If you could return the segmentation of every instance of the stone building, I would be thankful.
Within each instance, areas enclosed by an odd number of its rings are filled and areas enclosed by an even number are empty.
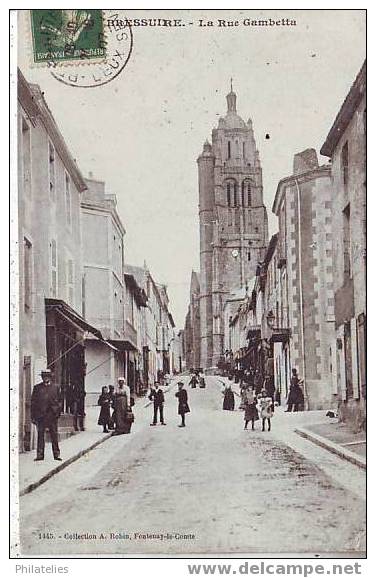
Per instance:
[[[141,396],[147,389],[149,384],[147,367],[148,361],[147,335],[146,332],[146,319],[147,297],[143,287],[145,278],[143,269],[135,266],[125,265],[124,271],[125,289],[125,333],[129,338],[127,341],[128,347],[126,348],[125,355],[126,370],[124,375],[131,391]]]
[[[200,366],[201,332],[200,323],[200,284],[198,274],[192,270],[190,288],[190,302],[185,321],[185,351],[184,353],[187,369],[192,370],[198,370]]]
[[[28,82],[18,70],[18,186],[19,266],[19,322],[20,326],[19,347],[19,450],[31,450],[35,444],[35,427],[31,424],[30,401],[32,386],[41,381],[40,370],[47,367],[52,370],[52,380],[60,389],[63,415],[59,421],[60,434],[72,427],[73,387],[84,387],[85,373],[85,360],[84,339],[90,332],[100,339],[101,334],[84,320],[82,308],[83,265],[81,251],[81,223],[80,204],[83,192],[87,186],[80,171],[67,146],[39,87]]]
[[[262,171],[250,118],[246,123],[237,113],[236,104],[236,95],[232,89],[227,96],[227,115],[219,119],[218,126],[212,130],[212,144],[206,141],[198,161],[200,241],[200,311],[201,333],[201,365],[207,369],[216,367],[223,357],[224,351],[224,330],[223,305],[232,290],[244,286],[247,279],[253,276],[256,265],[263,257],[268,238],[268,225],[266,209],[263,200]]]
[[[125,353],[127,349],[135,347],[133,330],[127,330],[124,315],[125,291],[123,275],[124,234],[125,230],[116,209],[116,195],[105,193],[105,182],[86,178],[87,189],[82,196],[81,203],[82,235],[82,249],[84,266],[83,289],[83,315],[87,321],[99,329],[104,339],[101,341],[89,336],[85,342],[87,367],[86,372],[86,385],[87,399],[96,402],[103,385],[116,384],[119,376],[124,376],[126,371],[126,362]]]
[[[331,158],[333,193],[333,244],[335,324],[336,340],[333,352],[333,365],[336,366],[340,416],[345,421],[351,422],[356,430],[364,427],[366,412],[366,227],[366,63],[364,63],[337,115],[335,120],[321,149],[322,154]]]
[[[277,215],[279,224],[278,257],[279,280],[281,296],[279,311],[283,324],[288,320],[288,326],[292,333],[289,343],[280,354],[280,363],[282,367],[297,368],[299,375],[304,381],[305,404],[307,409],[321,409],[331,405],[335,391],[335,377],[333,369],[334,327],[333,259],[332,248],[332,188],[330,172],[330,166],[319,166],[315,149],[308,149],[294,156],[293,174],[281,180],[278,185],[272,211]],[[286,359],[289,354],[290,360]]]

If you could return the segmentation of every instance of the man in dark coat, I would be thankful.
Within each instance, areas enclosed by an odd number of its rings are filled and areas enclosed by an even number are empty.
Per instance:
[[[184,382],[178,382],[178,391],[175,395],[178,399],[178,413],[181,417],[181,424],[177,427],[185,427],[185,414],[191,411],[188,404],[188,396],[187,392],[184,388]]]
[[[51,437],[53,455],[55,460],[61,461],[60,455],[60,451],[58,443],[58,420],[61,410],[59,395],[59,390],[57,386],[51,384],[51,370],[45,370],[41,372],[42,382],[34,386],[31,398],[31,420],[37,427],[38,436],[37,439],[37,456],[34,461],[39,461],[44,459],[45,440],[45,430],[48,429]]]
[[[295,412],[299,411],[299,409],[303,409],[304,403],[304,396],[301,388],[302,380],[300,380],[296,369],[294,368],[292,371],[292,376],[290,382],[290,389],[287,402],[287,408],[286,412],[290,412],[293,410]]]
[[[86,393],[83,385],[79,385],[75,384],[72,388],[72,393],[74,416],[74,427],[75,431],[85,431],[85,401]]]
[[[157,423],[158,410],[159,412],[161,425],[166,425],[164,421],[163,411],[164,401],[164,394],[160,387],[158,382],[156,382],[154,387],[151,391],[149,398],[154,404],[154,410],[153,423],[149,424],[154,427]]]

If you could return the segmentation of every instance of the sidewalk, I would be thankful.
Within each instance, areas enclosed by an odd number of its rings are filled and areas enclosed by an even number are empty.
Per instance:
[[[315,411],[308,411],[285,414],[283,404],[280,408],[276,408],[276,415],[278,415],[278,429],[291,429],[297,434],[315,444],[363,469],[366,469],[366,436],[365,432],[357,433],[352,432],[346,424],[340,423],[335,419],[327,418],[325,410]],[[217,378],[225,385],[231,385],[235,395],[239,396],[239,385],[230,380],[226,376]]]
[[[54,461],[52,453],[51,444],[46,442],[45,461],[34,462],[36,454],[35,450],[19,454],[19,495],[22,496],[31,492],[56,474],[111,437],[113,432],[105,434],[101,431],[101,427],[97,425],[99,410],[98,406],[90,406],[86,408],[85,428],[85,432],[79,432],[59,442],[62,460],[62,462]],[[140,414],[153,403],[146,397],[136,399],[134,409]],[[178,377],[174,377],[168,386],[162,388],[166,394],[174,386],[179,379]]]
[[[366,470],[366,432],[354,433],[346,424],[340,423],[336,420],[326,419],[331,421],[324,423],[318,423],[296,428],[295,432],[303,437],[316,444]]]

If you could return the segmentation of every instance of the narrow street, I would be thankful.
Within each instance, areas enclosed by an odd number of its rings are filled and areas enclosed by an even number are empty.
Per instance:
[[[360,497],[366,473],[332,455],[329,459],[338,461],[338,468],[346,468],[348,483],[345,487],[317,466],[326,451],[313,446],[311,460],[284,443],[287,434],[279,433],[278,423],[290,418],[280,408],[273,419],[272,432],[261,432],[260,422],[256,422],[256,431],[243,431],[243,412],[222,412],[221,385],[217,378],[208,377],[206,389],[187,389],[191,411],[187,416],[187,428],[179,428],[174,386],[166,396],[166,426],[150,427],[152,408],[136,408],[136,422],[131,434],[111,438],[31,493],[20,499],[21,519],[21,551],[23,556],[44,555],[99,555],[249,554],[261,552],[278,553],[349,553],[364,550],[365,503]],[[301,439],[301,448],[310,448],[310,442]],[[352,492],[351,484],[361,490]]]

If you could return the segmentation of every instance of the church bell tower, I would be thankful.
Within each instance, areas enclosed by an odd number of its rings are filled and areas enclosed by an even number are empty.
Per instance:
[[[231,89],[227,97],[227,114],[219,119],[218,126],[212,130],[212,144],[206,141],[198,161],[199,190],[200,250],[200,276],[201,364],[205,369],[215,368],[223,355],[224,328],[223,307],[226,300],[231,293],[246,287],[247,283],[255,274],[257,263],[263,259],[268,240],[268,225],[266,209],[263,202],[262,171],[251,119],[246,122],[237,114],[237,97],[233,90],[231,81]]]

